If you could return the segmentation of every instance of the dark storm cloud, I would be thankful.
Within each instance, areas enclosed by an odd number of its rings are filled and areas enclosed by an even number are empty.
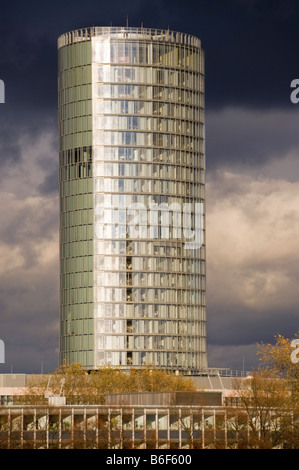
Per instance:
[[[206,52],[206,100],[208,108],[220,108],[228,105],[240,105],[254,107],[277,106],[290,107],[289,92],[290,81],[299,74],[296,59],[297,53],[299,4],[294,0],[270,2],[264,0],[260,1],[216,0],[208,1],[190,1],[164,0],[128,2],[114,1],[109,3],[88,1],[83,3],[74,1],[54,2],[11,2],[2,8],[0,23],[3,41],[0,46],[0,68],[1,78],[6,81],[8,91],[9,101],[18,112],[16,120],[24,118],[26,111],[22,106],[30,107],[30,115],[33,120],[38,111],[50,112],[53,119],[56,119],[57,90],[56,69],[57,62],[56,49],[57,37],[64,32],[81,27],[101,25],[124,25],[128,16],[129,26],[139,26],[176,29],[196,35],[202,39],[202,45]]]
[[[268,311],[262,311],[258,316],[254,310],[244,308],[240,305],[236,307],[221,308],[221,304],[216,307],[211,307],[210,302],[212,295],[207,295],[207,302],[208,306],[207,319],[208,355],[209,367],[223,367],[241,370],[243,366],[242,362],[245,361],[245,370],[249,370],[258,366],[259,362],[258,349],[258,345],[262,344],[273,343],[277,335],[280,334],[286,338],[293,339],[296,332],[299,332],[298,323],[298,314],[293,307],[285,311],[272,309]]]
[[[206,54],[206,102],[208,111],[232,106],[258,108],[280,108],[295,109],[290,100],[290,82],[299,72],[295,58],[297,53],[299,4],[294,0],[273,2],[263,1],[244,1],[230,0],[225,2],[218,0],[206,2],[156,0],[150,3],[143,1],[124,3],[118,0],[108,4],[102,2],[86,1],[83,8],[81,2],[40,2],[36,1],[24,2],[19,1],[8,3],[1,11],[0,30],[4,39],[0,45],[0,76],[6,83],[6,104],[0,108],[1,148],[0,160],[13,160],[19,157],[14,143],[19,133],[31,133],[32,140],[50,125],[57,130],[57,36],[72,29],[94,25],[120,25],[126,23],[127,17],[130,26],[143,26],[174,29],[194,34],[201,38]],[[243,128],[236,129],[233,122],[209,121],[208,113],[207,128],[207,148],[210,166],[219,161],[236,160],[242,158],[250,163],[257,163],[271,151],[271,145],[279,149],[291,141],[292,125],[286,130],[283,126],[270,136],[271,129],[258,131],[258,138],[251,139],[250,133],[252,128],[243,121]],[[41,189],[49,188],[49,179]],[[244,147],[243,136],[247,139]],[[226,154],[222,156],[223,148]]]
[[[53,172],[45,177],[45,179],[43,183],[38,186],[40,193],[44,194],[53,193],[57,193],[58,191],[58,185],[59,185],[57,173],[58,173],[58,167],[57,167],[54,172]]]
[[[0,119],[0,125],[3,124],[0,128],[0,159],[2,164],[8,162],[16,164],[20,157],[20,151],[19,147],[17,143],[16,137],[11,130],[11,122],[7,122],[6,118]],[[1,179],[1,173],[0,176]]]
[[[289,92],[290,81],[299,74],[298,66],[295,59],[297,55],[297,47],[299,36],[298,24],[299,16],[299,3],[295,0],[278,0],[274,2],[265,0],[250,1],[228,0],[230,1],[216,0],[207,2],[201,1],[182,1],[164,0],[157,4],[143,5],[143,12],[147,23],[149,18],[154,25],[156,17],[165,28],[169,24],[171,29],[186,31],[201,38],[203,47],[206,53],[206,107],[219,109],[228,105],[235,106],[244,106],[258,108],[271,107],[290,107]]]
[[[291,339],[295,332],[299,330],[298,319],[298,315],[292,307],[285,311],[271,309],[267,311],[263,310],[262,315],[252,309],[239,306],[237,308],[233,306],[220,309],[218,304],[216,308],[209,308],[207,319],[207,326],[209,341],[210,344],[233,345],[248,345],[257,342],[272,342],[275,335],[280,334]],[[208,294],[208,306],[210,299]]]
[[[235,108],[231,107],[216,111],[216,109],[207,113],[206,120],[206,139],[207,169],[211,170],[218,166],[224,167],[228,168],[232,166],[240,168],[260,167],[270,160],[274,159],[293,151],[299,152],[299,108],[294,107],[290,110],[274,110],[268,111],[264,110],[260,111],[244,108]]]
[[[10,284],[10,278],[7,279],[0,291],[0,298],[5,297],[7,300],[2,311],[1,320],[3,326],[1,328],[1,338],[5,342],[6,363],[0,366],[0,373],[9,372],[12,366],[14,372],[31,373],[32,371],[39,372],[43,360],[48,372],[53,370],[58,364],[58,356],[57,352],[58,338],[58,308],[55,301],[56,297],[57,287],[53,282],[54,278],[53,273],[53,267],[49,266],[49,274],[44,272],[36,273],[30,272],[30,284],[22,287],[17,287],[13,290],[3,290]],[[19,280],[18,276],[14,276],[16,280]],[[19,299],[19,302],[15,302],[14,299]],[[25,282],[21,279],[21,283]],[[47,298],[47,302],[43,301]]]
[[[33,138],[50,125],[57,127],[57,37],[64,32],[77,28],[95,25],[124,25],[128,16],[129,26],[161,27],[188,32],[201,38],[206,54],[206,99],[207,111],[223,109],[228,106],[270,109],[279,107],[293,110],[294,106],[290,101],[290,83],[299,73],[296,60],[299,32],[298,28],[299,4],[295,0],[270,2],[266,1],[244,1],[232,0],[193,1],[163,0],[128,2],[114,1],[108,4],[86,0],[83,7],[81,2],[41,2],[37,1],[25,2],[18,1],[9,3],[1,10],[0,27],[3,40],[0,45],[0,78],[6,82],[6,104],[0,108],[1,144],[5,146],[0,155],[1,160],[17,158],[13,142],[21,132],[30,132]],[[210,162],[221,160],[222,141],[226,146],[228,153],[223,159],[234,159],[242,144],[242,128],[240,134],[226,132],[229,122],[215,128],[207,121],[207,146]],[[260,136],[261,147],[253,148],[257,140],[246,140],[247,153],[244,159],[255,158],[255,164],[268,152],[271,143],[283,146],[291,133],[290,129],[285,135],[277,134]],[[244,145],[242,152],[246,152]]]

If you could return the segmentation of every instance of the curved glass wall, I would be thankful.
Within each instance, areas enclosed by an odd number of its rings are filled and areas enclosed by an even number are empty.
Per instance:
[[[61,177],[61,210],[62,282],[62,318],[63,357],[70,363],[75,356],[86,368],[94,368],[108,364],[124,368],[152,364],[156,367],[191,372],[207,367],[206,351],[204,189],[205,179],[204,130],[204,61],[199,39],[188,35],[158,30],[110,27],[77,31],[61,36],[58,41],[59,53]],[[74,326],[77,309],[88,312],[86,324],[80,316],[82,330],[77,336],[69,325],[68,314]],[[82,288],[82,278],[87,297],[80,305],[63,295]],[[67,214],[86,210],[87,222],[76,225]],[[75,64],[72,48],[77,48],[80,61],[88,50],[86,63]],[[82,161],[74,161],[76,148],[88,151]],[[87,165],[85,172],[78,174],[82,162]],[[81,68],[80,85],[75,70]],[[89,347],[82,345],[84,336]],[[74,250],[83,249],[80,256]]]
[[[60,158],[59,171],[60,193],[60,363],[67,363],[78,362],[90,367],[94,367],[94,320],[93,297],[93,191],[92,168],[92,107],[91,84],[91,42],[79,44],[73,44],[59,50],[58,60],[59,68],[58,82],[59,94],[59,152]]]

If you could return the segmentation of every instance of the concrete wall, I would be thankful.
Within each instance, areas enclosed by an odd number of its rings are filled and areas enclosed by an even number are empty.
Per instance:
[[[26,381],[27,375],[25,374],[0,374],[0,387],[25,387],[26,385]]]

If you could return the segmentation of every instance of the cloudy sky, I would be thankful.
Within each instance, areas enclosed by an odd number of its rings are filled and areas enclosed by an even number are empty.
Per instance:
[[[51,372],[58,364],[58,191],[57,112],[57,37],[66,31],[91,26],[125,26],[128,17],[129,26],[168,28],[196,35],[201,38],[206,55],[207,247],[207,269],[208,361],[210,367],[250,368],[256,365],[256,342],[273,342],[275,334],[280,333],[290,338],[298,331],[299,271],[299,104],[293,104],[290,99],[292,80],[299,77],[298,51],[299,43],[299,5],[297,0],[159,0],[61,1],[5,1],[1,2],[0,23],[0,77],[5,83],[5,104],[0,104],[0,337],[6,346],[6,364],[0,364],[0,372]]]

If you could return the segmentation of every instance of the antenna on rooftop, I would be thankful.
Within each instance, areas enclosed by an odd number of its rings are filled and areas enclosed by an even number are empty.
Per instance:
[[[126,27],[130,26],[129,25],[128,18],[128,14],[126,17]]]

